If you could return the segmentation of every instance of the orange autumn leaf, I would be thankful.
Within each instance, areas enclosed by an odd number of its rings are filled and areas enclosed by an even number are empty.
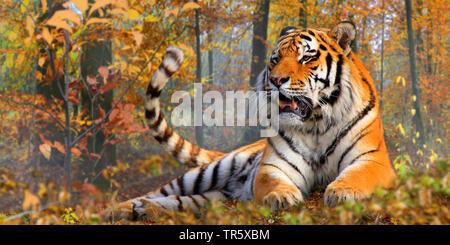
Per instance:
[[[78,157],[81,155],[81,151],[79,149],[75,148],[71,148],[71,153]]]
[[[53,145],[53,147],[57,149],[57,150],[63,154],[65,154],[66,153],[65,146],[63,146],[60,142],[56,141],[55,141]]]

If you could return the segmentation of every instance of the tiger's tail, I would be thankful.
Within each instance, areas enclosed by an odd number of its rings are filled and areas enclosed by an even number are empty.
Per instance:
[[[151,133],[154,138],[163,146],[165,150],[182,163],[190,167],[201,166],[201,165],[210,163],[219,158],[223,157],[226,154],[216,151],[210,151],[202,148],[189,142],[173,131],[164,118],[163,114],[160,107],[160,100],[159,100],[162,90],[172,75],[179,70],[184,58],[183,52],[179,49],[170,45],[166,50],[166,55],[162,62],[153,75],[147,89],[145,105],[145,117]]]

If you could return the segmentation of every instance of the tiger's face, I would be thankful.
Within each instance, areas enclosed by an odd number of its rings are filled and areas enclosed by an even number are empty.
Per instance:
[[[282,30],[277,46],[272,52],[267,69],[266,90],[279,92],[279,117],[281,125],[287,125],[300,126],[304,124],[327,116],[327,114],[332,113],[332,108],[339,96],[341,88],[342,68],[345,57],[349,54],[351,41],[354,39],[355,31],[353,24],[346,22],[342,22],[335,28],[331,30],[319,30],[311,29],[301,30],[294,27],[288,27]]]

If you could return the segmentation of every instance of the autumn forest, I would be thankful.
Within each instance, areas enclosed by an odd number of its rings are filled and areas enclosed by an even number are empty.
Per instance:
[[[0,7],[0,224],[354,224],[450,224],[449,195],[449,94],[450,2],[445,0],[230,0],[2,0]],[[151,77],[161,62],[168,46],[176,46],[184,52],[184,63],[167,84],[161,95],[161,108],[168,122],[175,105],[170,96],[177,90],[194,94],[194,83],[201,83],[204,91],[246,91],[254,88],[257,76],[263,70],[283,28],[289,26],[308,28],[330,28],[344,19],[356,25],[356,38],[350,48],[364,63],[375,83],[389,156],[399,178],[394,189],[377,189],[373,197],[356,202],[345,202],[335,207],[327,207],[323,202],[323,190],[316,190],[308,200],[297,207],[274,213],[267,207],[233,201],[211,203],[202,211],[167,212],[159,217],[136,221],[118,220],[105,220],[105,210],[115,203],[139,196],[156,189],[190,169],[168,154],[149,133],[144,108],[146,89]],[[204,126],[171,126],[180,136],[206,149],[227,152],[260,139],[259,130],[249,126]]]

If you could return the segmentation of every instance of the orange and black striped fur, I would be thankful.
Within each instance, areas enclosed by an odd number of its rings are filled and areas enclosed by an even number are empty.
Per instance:
[[[332,29],[310,29],[302,30],[291,27],[286,28],[281,32],[277,47],[273,51],[267,66],[258,78],[257,89],[269,92],[279,91],[280,123],[278,135],[240,148],[230,153],[222,153],[199,148],[180,137],[167,124],[160,110],[159,99],[161,91],[171,75],[178,70],[183,59],[183,53],[177,48],[169,47],[164,60],[153,76],[147,90],[146,117],[153,136],[169,152],[181,162],[194,167],[186,173],[158,190],[120,204],[118,211],[110,213],[131,219],[155,215],[166,210],[179,210],[187,208],[197,210],[209,201],[231,198],[240,201],[248,200],[268,205],[273,209],[287,208],[305,200],[313,188],[319,185],[326,186],[324,202],[331,206],[343,200],[368,198],[377,186],[389,187],[396,176],[389,159],[383,136],[383,128],[373,81],[362,63],[351,51],[350,45],[355,37],[355,28],[350,22],[342,22]]]

